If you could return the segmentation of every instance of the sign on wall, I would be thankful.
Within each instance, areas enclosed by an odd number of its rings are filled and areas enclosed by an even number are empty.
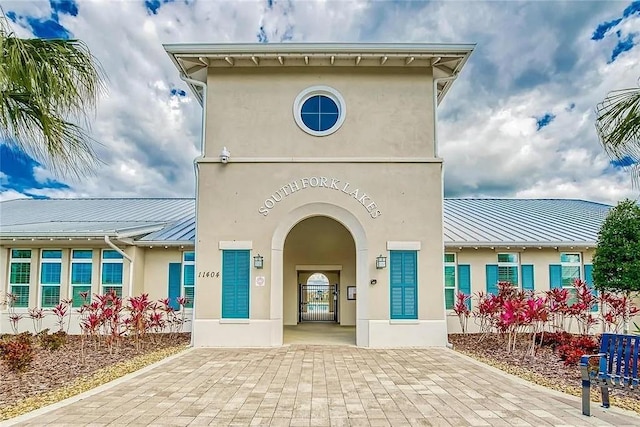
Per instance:
[[[280,202],[292,194],[309,188],[326,189],[340,192],[355,199],[366,209],[370,216],[374,219],[382,215],[378,206],[366,192],[362,191],[358,188],[353,188],[350,182],[343,182],[338,179],[320,176],[312,176],[298,179],[287,183],[266,199],[262,205],[258,208],[258,212],[263,216],[267,216],[274,207]]]

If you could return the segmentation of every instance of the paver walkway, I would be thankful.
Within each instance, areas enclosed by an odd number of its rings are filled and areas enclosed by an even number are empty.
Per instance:
[[[18,425],[130,425],[203,426],[208,425],[309,426],[383,426],[426,425],[451,426],[640,425],[640,417],[614,410],[606,411],[593,404],[593,417],[582,417],[578,398],[547,390],[493,370],[447,349],[370,350],[347,346],[321,346],[294,345],[271,349],[194,349],[97,394],[23,422]]]

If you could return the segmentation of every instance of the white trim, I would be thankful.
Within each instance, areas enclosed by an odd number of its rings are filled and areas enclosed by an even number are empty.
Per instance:
[[[69,261],[68,278],[68,282],[67,299],[73,299],[73,288],[77,286],[90,286],[89,297],[90,302],[95,281],[93,264],[94,252],[93,248],[77,248],[79,249],[69,248]],[[72,280],[73,266],[74,263],[83,264],[91,264],[91,284],[73,284]],[[73,257],[74,251],[91,251],[92,257],[90,258],[82,258],[74,259]],[[72,304],[72,308],[74,308],[73,303]]]
[[[341,271],[342,269],[342,265],[296,265],[295,267],[296,271]]]
[[[252,245],[253,241],[219,241],[219,250],[251,250],[253,249]]]
[[[121,287],[121,296],[123,299],[126,295],[124,293],[124,257],[120,258],[104,258],[104,251],[110,251],[115,252],[121,255],[120,252],[115,250],[111,248],[102,248],[100,251],[100,257],[99,280],[99,293],[104,295],[104,287]],[[120,284],[105,284],[102,282],[103,278],[103,270],[104,264],[120,264],[122,267],[122,279]]]
[[[7,294],[12,294],[12,286],[27,286],[29,290],[27,301],[28,301],[27,307],[12,307],[16,310],[24,310],[25,313],[30,305],[30,296],[32,288],[33,267],[34,253],[38,249],[22,248],[8,248],[9,253],[7,258],[9,259],[5,292]],[[22,263],[29,264],[29,281],[27,284],[11,283],[11,267],[13,263]],[[27,250],[31,253],[29,258],[13,258],[13,250]],[[36,281],[39,282],[39,271],[36,271]],[[35,266],[38,268],[39,264]]]
[[[60,303],[62,296],[61,290],[62,290],[61,284],[63,279],[62,274],[62,268],[63,250],[60,248],[41,248],[39,256],[38,277],[38,288],[36,294],[36,307],[43,308],[52,308],[56,306],[43,307],[42,303],[43,295],[43,286],[58,286],[58,303]],[[56,284],[43,284],[42,282],[43,264],[58,264],[60,269],[60,281]],[[42,254],[46,251],[60,251],[60,258],[44,258]]]
[[[387,241],[387,250],[406,250],[417,251],[421,250],[421,241]]]
[[[418,319],[390,319],[389,322],[390,325],[414,325],[419,324],[422,322]]]
[[[250,323],[250,319],[243,319],[237,318],[239,319],[233,318],[221,318],[219,321],[220,324],[248,324]]]
[[[234,157],[228,162],[239,163],[443,163],[443,158],[427,157],[417,157],[413,158],[405,157]],[[196,158],[196,163],[221,163],[221,159],[217,157]]]
[[[454,307],[456,300],[456,296],[459,291],[458,263],[458,258],[456,252],[447,252],[445,251],[443,255],[443,295],[444,299],[443,303],[447,314],[453,313],[453,307],[447,310],[446,303],[446,290],[453,289],[446,286],[446,268],[451,266],[454,270],[454,288],[453,286],[454,294]],[[454,256],[454,262],[447,262],[445,258],[449,254]]]
[[[346,104],[344,99],[340,93],[332,87],[321,85],[309,87],[301,91],[295,99],[293,105],[293,114],[296,124],[305,132],[311,135],[320,137],[329,135],[334,133],[341,127],[345,120],[346,114]],[[338,117],[336,123],[328,129],[323,131],[316,131],[306,126],[302,119],[301,110],[304,103],[313,96],[324,96],[332,100],[336,105],[338,109]]]
[[[195,283],[196,279],[195,256],[195,251],[191,250],[186,250],[182,252],[181,261],[181,275],[180,279],[181,289],[181,296],[186,298],[186,290],[187,286],[185,286],[185,266],[193,266],[193,285],[187,287],[193,288],[194,293],[191,301],[192,307],[189,308],[185,307],[181,308],[186,311],[189,310],[193,310],[195,299]],[[185,255],[188,253],[194,253],[194,261],[189,261],[185,260]]]

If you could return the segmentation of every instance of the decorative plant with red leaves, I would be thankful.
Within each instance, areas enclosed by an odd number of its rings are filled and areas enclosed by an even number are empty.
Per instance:
[[[456,295],[456,300],[453,309],[454,313],[458,316],[461,328],[463,334],[465,334],[467,330],[468,319],[469,319],[471,312],[469,308],[469,303],[471,296],[463,293],[459,291]]]
[[[57,316],[57,320],[56,324],[58,325],[59,331],[64,331],[65,319],[70,312],[69,308],[71,304],[71,300],[61,300],[52,310],[53,314]]]
[[[10,322],[11,327],[14,334],[18,334],[19,324],[20,320],[22,320],[23,316],[22,314],[11,313],[8,317]]]
[[[577,365],[582,355],[589,354],[595,354],[599,349],[599,339],[588,335],[576,336],[568,335],[569,339],[562,344],[556,347],[559,357],[563,360],[565,365]]]
[[[568,289],[560,288],[555,288],[546,292],[546,299],[552,327],[557,331],[564,331],[566,326],[566,321],[570,313],[569,302],[570,293]]]
[[[536,351],[536,343],[538,334],[540,334],[541,340],[544,338],[544,334],[545,328],[549,320],[549,312],[546,299],[547,298],[531,296],[526,300],[524,307],[523,318],[525,324],[528,325],[531,336],[531,342],[528,353],[531,357],[535,357]]]
[[[495,294],[486,294],[483,292],[476,293],[477,301],[472,312],[475,321],[478,325],[480,330],[480,340],[482,340],[488,336],[493,330],[496,322],[495,319],[499,309],[497,298]]]
[[[573,284],[575,291],[575,295],[576,299],[575,303],[570,306],[569,311],[570,315],[576,319],[578,325],[579,331],[581,335],[588,335],[591,329],[598,321],[596,317],[592,314],[597,302],[597,297],[593,294],[590,286],[585,282],[579,279],[576,279]]]
[[[40,308],[30,308],[28,311],[28,317],[32,319],[34,327],[34,333],[39,334],[42,329],[42,321],[45,316],[44,310]]]
[[[640,311],[630,298],[623,294],[618,294],[606,292],[603,292],[599,299],[602,305],[602,309],[601,314],[605,332],[619,333],[621,328],[630,320],[630,318],[639,313]]]
[[[0,357],[9,369],[15,372],[22,372],[27,370],[33,360],[34,352],[30,333],[21,333],[7,339],[0,340]]]
[[[125,323],[130,334],[134,336],[136,350],[140,350],[141,343],[144,339],[149,328],[151,305],[152,304],[148,297],[148,294],[141,294],[140,296],[129,298],[127,307],[126,308],[129,312],[129,317],[125,319]]]
[[[185,311],[186,306],[190,301],[185,297],[182,296],[177,298],[177,301],[180,307],[180,315],[176,330],[178,333],[182,332],[184,325],[187,321],[185,317],[186,313],[186,309]]]

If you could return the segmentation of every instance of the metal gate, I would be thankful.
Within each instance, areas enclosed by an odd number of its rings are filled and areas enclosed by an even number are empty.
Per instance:
[[[332,322],[338,322],[338,285],[322,284],[299,284],[299,322],[317,321]]]

